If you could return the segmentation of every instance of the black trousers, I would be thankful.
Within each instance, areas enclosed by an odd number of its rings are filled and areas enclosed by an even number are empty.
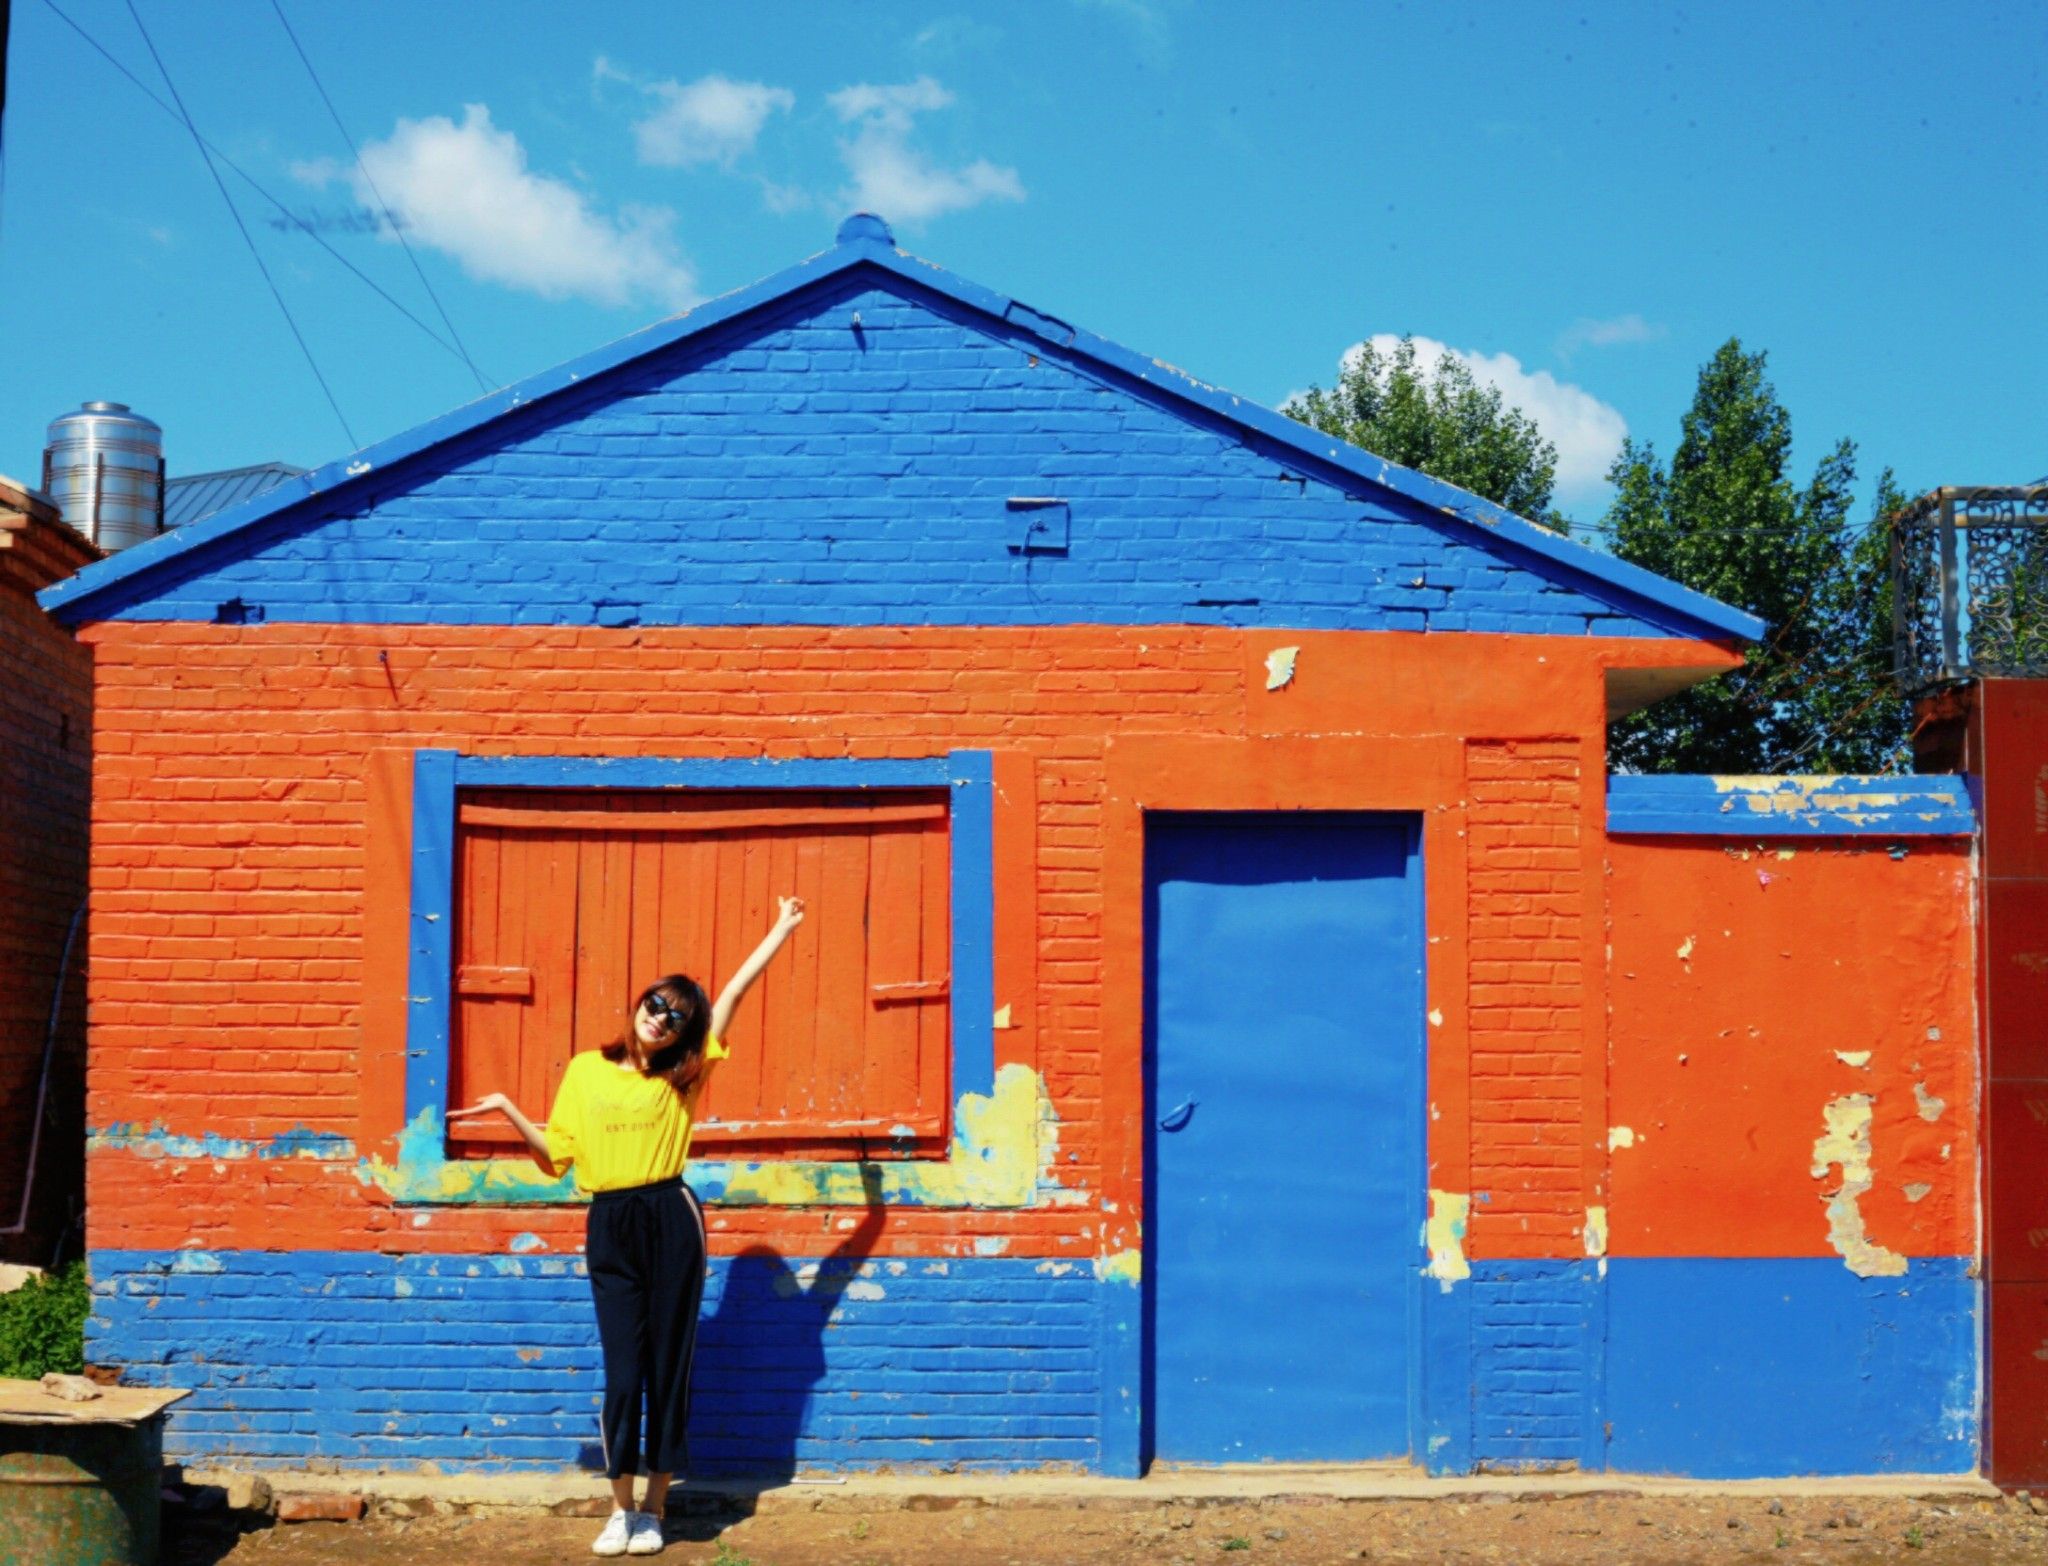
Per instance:
[[[706,1277],[706,1229],[698,1201],[679,1178],[651,1185],[594,1194],[587,1217],[586,1264],[596,1311],[604,1368],[602,1426],[608,1478],[640,1472],[674,1472],[687,1467],[687,1435],[693,1350]],[[642,1404],[646,1433],[643,1464]]]

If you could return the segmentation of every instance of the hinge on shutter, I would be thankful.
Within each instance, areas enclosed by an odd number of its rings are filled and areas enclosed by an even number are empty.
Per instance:
[[[533,992],[533,974],[529,967],[501,967],[465,964],[457,967],[456,988],[458,995],[476,997],[507,997],[530,998]]]
[[[913,1003],[947,998],[949,994],[949,976],[936,979],[876,985],[871,986],[871,998],[874,1005]]]

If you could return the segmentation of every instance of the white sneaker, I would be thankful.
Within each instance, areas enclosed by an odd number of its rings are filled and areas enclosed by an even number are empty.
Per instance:
[[[631,1517],[629,1538],[626,1547],[627,1553],[633,1555],[649,1555],[661,1552],[664,1547],[664,1535],[661,1517],[649,1512],[634,1512]]]
[[[635,1521],[640,1514],[615,1508],[606,1525],[591,1547],[592,1553],[604,1557],[624,1556],[628,1551]]]

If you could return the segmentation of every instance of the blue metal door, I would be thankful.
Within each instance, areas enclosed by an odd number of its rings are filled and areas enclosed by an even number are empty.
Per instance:
[[[1150,1456],[1180,1462],[1351,1461],[1409,1457],[1423,1211],[1423,924],[1417,823],[1407,816],[1292,812],[1147,816],[1147,1071],[1146,1350]]]

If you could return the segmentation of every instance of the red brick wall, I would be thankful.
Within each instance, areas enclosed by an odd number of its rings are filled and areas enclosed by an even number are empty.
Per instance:
[[[34,593],[97,554],[44,506],[11,487],[0,486],[0,814],[6,821],[0,836],[0,1058],[0,1228],[17,1221],[45,1042],[67,924],[85,893],[92,692],[91,652],[47,618],[34,602]],[[82,1189],[81,1110],[84,1026],[83,989],[75,966],[63,1009],[35,1203],[26,1235],[0,1238],[0,1258],[43,1263]]]

